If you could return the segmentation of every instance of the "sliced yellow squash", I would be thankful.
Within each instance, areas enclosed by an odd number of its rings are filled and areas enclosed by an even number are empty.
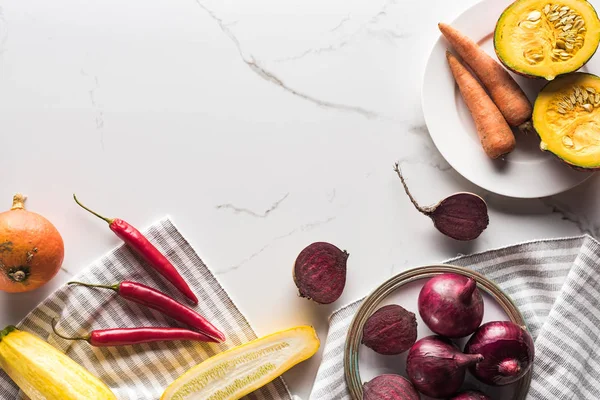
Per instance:
[[[594,55],[600,42],[600,21],[592,4],[585,0],[517,0],[507,8],[498,21],[494,36],[494,44],[497,55],[505,66],[517,73],[534,77],[541,77],[551,81],[557,76],[578,70]]]
[[[560,77],[546,85],[537,98],[534,106],[533,119],[534,127],[541,139],[540,146],[542,150],[551,152],[567,163],[575,167],[588,170],[600,168],[600,78],[594,75],[585,73],[574,73]]]
[[[162,395],[161,400],[237,400],[270,382],[295,365],[313,356],[318,350],[320,343],[314,328],[307,326],[301,326],[282,331],[257,339],[214,356],[197,365],[186,372],[169,386]]]
[[[63,353],[39,338],[27,332],[21,331],[12,326],[0,331],[0,368],[5,371],[8,375],[31,400],[116,400],[116,396],[112,392],[105,384]]]

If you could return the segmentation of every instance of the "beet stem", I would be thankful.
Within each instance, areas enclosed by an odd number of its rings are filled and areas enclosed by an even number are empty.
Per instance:
[[[502,375],[507,376],[514,376],[519,374],[521,370],[520,366],[517,360],[513,359],[509,359],[504,361],[499,364],[499,371]]]
[[[475,280],[471,278],[470,277],[461,290],[458,296],[460,301],[464,304],[469,304],[471,301],[473,293],[477,287],[477,284]]]
[[[398,162],[396,162],[394,167],[394,171],[396,172],[400,179],[405,191],[409,198],[411,202],[418,211],[425,215],[430,216],[435,208],[433,207],[424,207],[420,206],[411,193],[407,185],[403,176]]]

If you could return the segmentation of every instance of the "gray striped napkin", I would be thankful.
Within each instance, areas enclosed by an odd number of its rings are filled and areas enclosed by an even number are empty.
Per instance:
[[[51,334],[51,321],[54,316],[60,318],[59,329],[69,335],[82,335],[91,330],[112,327],[163,326],[178,326],[175,322],[154,311],[123,300],[111,291],[89,289],[78,287],[62,287],[48,298],[26,317],[19,325],[21,329],[29,331],[47,340],[101,379],[112,388],[118,399],[153,400],[159,399],[165,388],[189,368],[217,353],[256,338],[256,334],[206,266],[168,218],[155,223],[145,233],[148,237],[178,269],[199,299],[198,311],[210,320],[228,336],[228,342],[222,345],[185,342],[155,343],[123,347],[95,348],[84,342],[65,341]],[[176,291],[159,275],[126,247],[122,245],[100,259],[78,275],[75,280],[106,283],[116,283],[126,279],[138,281],[175,296]],[[283,380],[279,379],[249,395],[246,399],[261,400],[291,400],[291,396]],[[0,399],[20,399],[24,398],[15,384],[0,369]],[[181,295],[178,300],[185,302]]]
[[[574,238],[536,241],[450,260],[446,263],[468,267],[481,273],[497,283],[518,305],[535,339],[536,353],[533,379],[527,400],[600,400],[600,352],[597,347],[600,342],[600,243],[588,235]],[[351,399],[344,380],[343,358],[344,344],[349,326],[362,301],[358,300],[334,313],[330,320],[330,327],[321,363],[310,400],[334,400]]]

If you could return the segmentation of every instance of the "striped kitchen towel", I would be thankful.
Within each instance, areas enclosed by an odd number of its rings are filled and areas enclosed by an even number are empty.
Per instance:
[[[527,399],[532,400],[596,400],[600,399],[600,304],[600,243],[588,235],[572,238],[536,241],[449,260],[448,264],[468,267],[481,273],[497,283],[518,305],[535,340],[536,354],[532,384]],[[315,400],[334,400],[351,399],[345,383],[343,363],[344,344],[349,326],[362,301],[358,300],[331,315],[329,331],[321,363],[310,399]]]
[[[211,344],[192,342],[155,343],[122,347],[94,348],[87,343],[66,341],[51,334],[51,322],[54,317],[59,318],[58,329],[69,335],[83,335],[91,330],[112,327],[163,326],[178,326],[176,322],[155,311],[123,300],[111,291],[63,286],[36,308],[19,324],[20,328],[40,336],[64,352],[110,386],[118,399],[141,400],[158,400],[166,387],[188,369],[211,356],[226,349],[254,339],[256,334],[209,270],[171,221],[167,217],[153,225],[144,233],[178,269],[200,300],[196,309],[210,320],[228,336],[226,344]],[[150,268],[125,245],[121,245],[94,263],[72,280],[110,284],[126,280],[138,281],[175,296],[176,292],[163,278]],[[249,395],[246,399],[261,400],[291,400],[291,396],[283,380],[279,379]],[[25,398],[6,374],[0,370],[0,400]],[[187,301],[180,295],[177,300]]]

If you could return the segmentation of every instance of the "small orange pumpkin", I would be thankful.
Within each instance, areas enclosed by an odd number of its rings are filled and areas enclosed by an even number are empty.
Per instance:
[[[52,279],[60,270],[64,256],[64,244],[61,235],[52,223],[39,214],[25,210],[24,206],[25,198],[22,194],[15,194],[12,207],[9,211],[0,213],[0,290],[8,292],[25,292],[33,290],[42,286]]]

